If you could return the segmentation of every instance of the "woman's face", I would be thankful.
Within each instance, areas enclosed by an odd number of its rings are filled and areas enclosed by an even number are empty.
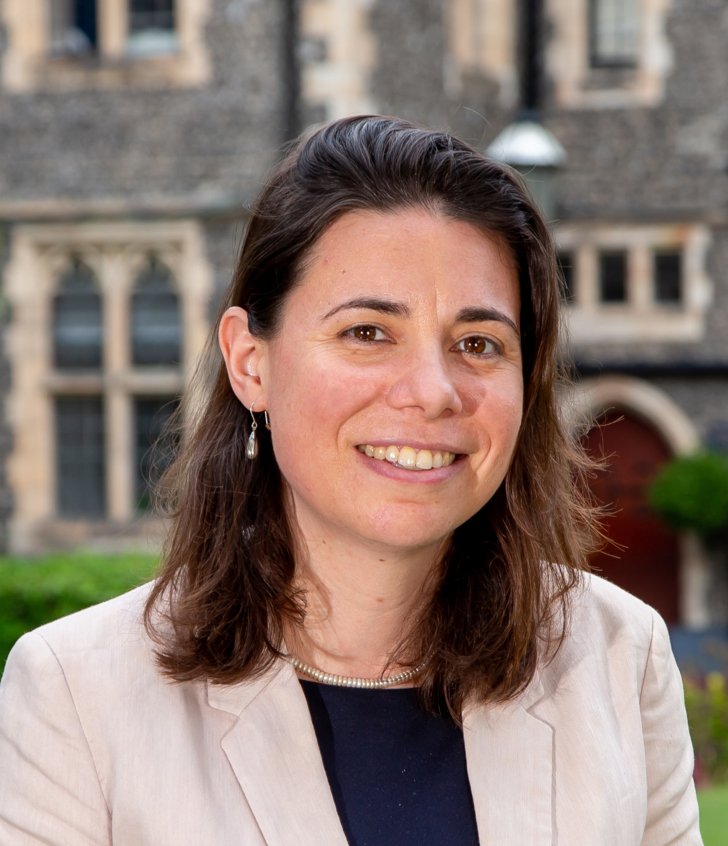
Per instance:
[[[395,550],[438,548],[454,529],[478,511],[500,485],[511,461],[522,417],[523,384],[519,326],[520,300],[517,274],[507,246],[472,226],[419,208],[388,213],[351,212],[338,219],[312,247],[300,281],[286,299],[274,338],[259,343],[256,367],[262,393],[255,410],[269,410],[274,453],[290,491],[297,522],[307,540],[338,540]]]

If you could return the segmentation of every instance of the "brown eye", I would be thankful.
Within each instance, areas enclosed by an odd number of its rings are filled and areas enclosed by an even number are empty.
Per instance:
[[[493,354],[496,350],[495,344],[488,338],[481,336],[471,336],[462,340],[456,345],[456,349],[470,355],[481,356]]]
[[[350,331],[352,336],[357,340],[364,342],[372,342],[380,340],[381,330],[372,325],[361,325],[352,328]]]
[[[486,344],[483,338],[476,337],[474,338],[469,338],[464,341],[464,350],[469,353],[474,354],[481,354],[485,352]]]

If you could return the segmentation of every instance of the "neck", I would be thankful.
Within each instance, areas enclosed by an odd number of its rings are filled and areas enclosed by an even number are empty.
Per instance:
[[[300,660],[329,672],[350,676],[377,677],[385,670],[396,672],[400,665],[391,663],[391,657],[408,634],[419,612],[431,595],[442,550],[410,550],[397,554],[380,550],[352,548],[351,544],[334,542],[329,537],[324,541],[307,539],[304,554],[300,555],[295,585],[304,592],[306,599],[306,616],[302,627],[292,627],[286,634],[288,649]],[[423,656],[403,656],[407,660],[417,660]]]

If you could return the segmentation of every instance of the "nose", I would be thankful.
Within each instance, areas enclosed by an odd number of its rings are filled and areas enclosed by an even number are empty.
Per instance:
[[[441,349],[432,347],[428,349],[421,348],[403,357],[399,364],[401,368],[390,387],[387,398],[390,405],[395,408],[402,409],[409,408],[418,409],[428,418],[434,419],[445,414],[458,414],[463,408],[462,399]]]

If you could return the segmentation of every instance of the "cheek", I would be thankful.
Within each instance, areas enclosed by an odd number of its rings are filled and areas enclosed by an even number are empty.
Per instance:
[[[521,424],[523,415],[523,393],[522,386],[520,383],[512,389],[514,390],[507,391],[502,398],[502,412],[504,421],[506,428],[512,432],[514,439],[517,437]]]
[[[275,434],[274,442],[282,459],[295,448],[322,451],[338,447],[340,431],[363,411],[374,406],[381,395],[381,384],[373,373],[350,367],[330,357],[299,357],[289,355],[280,357],[271,373],[268,401],[270,415]]]
[[[490,459],[497,475],[505,476],[513,458],[518,440],[522,421],[522,406],[519,399],[510,394],[504,398],[497,409],[493,409],[490,418],[488,433],[490,442],[488,446]]]
[[[520,431],[523,417],[523,401],[522,392],[515,396],[511,394],[504,403],[502,413],[502,435],[509,462],[515,448]]]
[[[480,391],[469,395],[468,400],[476,406],[482,430],[494,444],[504,448],[509,444],[515,444],[521,426],[523,410],[523,388],[521,378],[510,378],[501,380],[496,380],[480,386]]]

